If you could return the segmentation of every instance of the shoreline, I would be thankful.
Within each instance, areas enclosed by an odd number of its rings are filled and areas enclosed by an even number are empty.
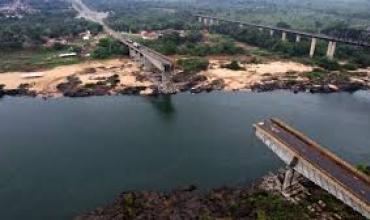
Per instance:
[[[24,72],[13,72],[0,74],[0,96],[25,96],[46,98],[67,97],[85,97],[94,96],[127,95],[155,96],[160,95],[157,85],[160,79],[160,73],[148,72],[143,71],[137,63],[127,58],[91,61],[83,63],[57,67],[46,71],[28,73]],[[171,77],[177,93],[189,92],[196,94],[204,92],[221,91],[243,91],[262,92],[278,90],[288,90],[294,93],[302,92],[315,93],[354,92],[360,90],[370,90],[370,69],[359,70],[343,76],[341,72],[331,72],[325,73],[324,77],[310,77],[306,75],[316,70],[312,67],[290,61],[274,61],[258,64],[242,64],[244,69],[236,71],[221,67],[229,60],[222,58],[211,58],[209,69],[196,73],[187,73],[178,71]]]
[[[175,189],[166,192],[160,191],[128,191],[120,193],[115,199],[107,205],[86,213],[82,213],[75,217],[74,220],[97,220],[120,219],[256,219],[262,212],[266,216],[274,217],[278,216],[280,212],[289,210],[288,214],[283,217],[289,219],[365,219],[362,216],[302,176],[297,180],[299,180],[294,186],[295,190],[289,193],[282,191],[281,186],[285,170],[282,169],[274,173],[270,173],[252,184],[245,185],[225,186],[204,190],[198,190],[197,186],[191,185]]]

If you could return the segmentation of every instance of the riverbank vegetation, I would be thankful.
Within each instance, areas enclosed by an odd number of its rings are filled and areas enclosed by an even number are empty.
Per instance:
[[[200,30],[189,30],[182,34],[174,31],[167,33],[163,34],[159,39],[155,40],[142,40],[141,43],[153,49],[166,55],[181,55],[198,56],[217,55],[221,54],[230,55],[240,54],[244,53],[243,48],[236,46],[234,40],[230,38],[225,36],[213,35],[208,35],[206,38]]]
[[[209,61],[207,59],[201,58],[189,58],[185,59],[179,59],[177,62],[178,65],[187,73],[196,73],[205,70],[207,70],[209,65]]]
[[[112,38],[103,38],[101,39],[100,39],[96,47],[93,51],[91,55],[92,58],[97,59],[105,59],[110,58],[114,56],[124,55],[128,55],[129,52],[128,47],[119,42],[119,41]]]
[[[238,41],[246,43],[250,45],[260,47],[272,52],[280,54],[284,57],[289,58],[301,58],[301,61],[310,64],[317,65],[328,70],[335,70],[346,69],[352,70],[358,67],[365,68],[370,66],[370,51],[367,49],[345,45],[340,45],[337,47],[336,60],[329,60],[325,58],[327,46],[327,42],[323,41],[318,41],[314,58],[309,60],[308,55],[310,47],[310,43],[309,39],[302,39],[301,42],[295,42],[295,36],[288,36],[287,41],[282,41],[278,32],[274,36],[270,36],[270,32],[258,30],[257,28],[244,28],[237,25],[229,24],[221,24],[216,26],[211,27],[211,32],[213,32],[230,36]],[[338,60],[346,60],[346,63],[342,65],[338,64]]]
[[[322,190],[312,185],[310,186],[311,196],[298,204],[290,202],[285,199],[280,195],[265,191],[257,188],[247,187],[224,187],[210,190],[209,192],[203,193],[199,191],[193,186],[186,187],[166,193],[143,191],[131,191],[120,194],[113,204],[98,209],[92,212],[78,216],[77,220],[85,220],[98,218],[103,219],[110,219],[116,216],[121,216],[128,219],[171,219],[175,218],[208,220],[213,219],[253,219],[264,220],[266,219],[303,220],[329,218],[334,218],[352,219],[365,219],[350,208]]]
[[[23,50],[11,52],[0,52],[0,73],[4,72],[23,71],[36,71],[42,69],[51,68],[62,65],[68,65],[77,63],[86,60],[85,58],[81,57],[69,57],[63,58],[58,56],[63,52],[69,52],[69,50],[57,50],[42,48],[37,49],[29,50]]]
[[[363,164],[359,165],[357,167],[358,170],[369,176],[370,176],[370,166],[367,166]]]

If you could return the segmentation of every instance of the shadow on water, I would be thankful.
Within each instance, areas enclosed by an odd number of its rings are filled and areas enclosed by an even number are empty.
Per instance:
[[[171,95],[160,95],[156,97],[149,97],[148,99],[154,108],[155,109],[166,119],[171,119],[176,111],[174,105],[173,106]]]

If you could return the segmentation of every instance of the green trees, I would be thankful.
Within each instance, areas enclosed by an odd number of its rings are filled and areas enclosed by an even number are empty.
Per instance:
[[[71,37],[75,37],[80,33],[89,30],[94,34],[100,32],[102,29],[101,25],[81,19],[75,18],[75,12],[70,10],[62,9],[64,10],[50,10],[42,11],[38,13],[25,15],[24,18],[0,17],[0,50],[8,50],[21,49],[26,42],[29,45],[39,46],[43,44],[46,38]]]
[[[369,176],[370,176],[370,166],[368,166],[361,164],[362,165],[358,165],[357,168],[358,170]]]
[[[200,71],[207,70],[209,65],[209,61],[207,59],[199,58],[189,58],[187,59],[181,59],[177,61],[177,63],[185,72],[190,73],[195,73]]]
[[[226,54],[230,55],[242,53],[245,51],[241,48],[236,46],[235,45],[232,39],[224,37],[218,37],[210,42],[203,42],[203,36],[201,32],[196,30],[191,30],[186,33],[185,36],[181,36],[177,32],[163,35],[160,39],[152,41],[144,41],[143,43],[147,46],[152,48],[157,51],[167,55],[179,54],[183,55],[198,56],[204,56],[216,54]]]
[[[97,59],[105,59],[115,55],[119,55],[128,54],[128,48],[122,44],[118,41],[111,38],[104,38],[99,41],[99,42],[96,49],[92,52],[91,57]]]
[[[285,22],[281,21],[277,23],[276,26],[282,28],[289,29],[292,27],[290,25]]]
[[[223,24],[213,27],[212,30],[218,33],[230,36],[239,41],[247,43],[251,45],[263,48],[290,56],[299,57],[307,57],[310,49],[310,43],[309,39],[303,39],[299,42],[292,41],[281,41],[280,37],[272,37],[266,32],[260,31],[256,28],[252,28],[244,29],[232,24]],[[343,67],[348,70],[353,69],[357,66],[360,67],[365,68],[370,66],[370,51],[362,48],[346,45],[341,45],[339,44],[337,48],[335,58],[346,60],[351,63]],[[315,53],[315,61],[319,66],[329,70],[339,70],[341,67],[336,61],[331,61],[325,58],[328,42],[324,41],[318,41]]]

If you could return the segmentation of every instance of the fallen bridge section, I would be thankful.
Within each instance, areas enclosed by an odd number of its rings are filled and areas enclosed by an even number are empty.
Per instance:
[[[310,139],[301,133],[290,127],[278,119],[269,119],[254,125],[256,136],[260,139],[292,169],[304,176],[328,192],[366,217],[370,219],[370,179],[365,175],[359,172],[349,164]]]

